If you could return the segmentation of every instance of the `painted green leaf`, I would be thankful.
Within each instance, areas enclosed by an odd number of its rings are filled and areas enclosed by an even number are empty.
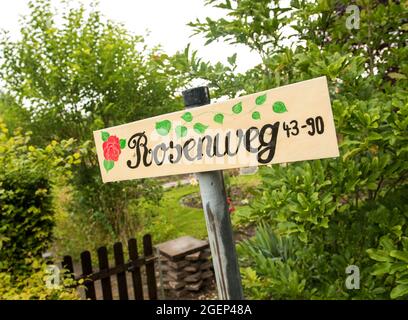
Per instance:
[[[261,104],[265,103],[266,99],[266,94],[265,94],[258,96],[255,101],[256,103],[256,105],[263,105]]]
[[[259,112],[257,111],[256,111],[252,113],[252,118],[255,120],[259,120],[261,117]]]
[[[215,122],[221,124],[222,124],[224,119],[224,115],[220,113],[219,113],[215,115],[213,119],[214,121]]]
[[[191,122],[193,118],[192,114],[190,112],[186,112],[180,117],[187,122]]]
[[[108,173],[109,169],[110,171],[114,166],[114,161],[110,160],[106,160],[106,158],[103,163],[104,167]]]
[[[180,138],[185,137],[187,134],[187,128],[184,126],[179,125],[179,126],[176,127],[175,130],[177,137]]]
[[[110,135],[108,132],[101,131],[103,132],[101,133],[102,139],[103,141],[107,141]]]
[[[123,149],[125,148],[126,144],[126,139],[120,139],[120,148]]]
[[[208,126],[205,125],[201,123],[197,123],[193,125],[195,126],[193,127],[196,132],[200,134],[203,134],[208,127]]]
[[[236,114],[239,114],[242,110],[242,102],[240,102],[236,104],[232,107],[232,111]]]
[[[287,111],[286,107],[284,103],[280,101],[276,101],[273,105],[273,111],[276,113],[283,113]]]
[[[160,135],[164,136],[168,134],[171,128],[171,122],[168,120],[162,120],[164,121],[156,122],[156,130]]]

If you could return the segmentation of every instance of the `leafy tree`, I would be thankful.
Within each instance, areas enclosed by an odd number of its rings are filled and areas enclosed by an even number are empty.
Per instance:
[[[2,118],[9,131],[12,133],[18,128],[22,128],[28,131],[30,128],[30,114],[28,110],[24,108],[17,104],[11,96],[4,94],[0,92],[0,115]]]
[[[244,74],[236,75],[235,87],[227,79],[217,78],[194,66],[197,59],[190,54],[178,57],[191,62],[188,68],[191,73],[208,79],[214,94],[226,94],[216,88],[227,86],[229,96],[254,92],[323,75],[327,76],[340,148],[340,157],[336,159],[289,164],[285,167],[276,166],[261,168],[262,183],[247,222],[254,223],[267,222],[280,236],[295,237],[298,245],[290,262],[276,255],[271,257],[268,246],[259,250],[267,241],[258,236],[254,241],[244,244],[241,257],[246,268],[243,274],[247,292],[255,297],[284,298],[408,298],[407,250],[408,228],[406,203],[408,170],[407,73],[408,50],[406,44],[406,21],[407,3],[402,1],[334,1],[329,0],[315,1],[294,0],[288,3],[266,0],[258,1],[208,0],[207,4],[226,10],[225,18],[198,20],[190,24],[197,33],[203,33],[209,42],[222,39],[232,44],[245,44],[260,55],[262,63]],[[360,267],[361,279],[361,290],[348,290],[345,286],[345,268],[352,263]],[[358,29],[349,28],[346,22],[352,13],[346,8],[352,4],[358,7],[360,20]],[[276,264],[277,258],[280,272],[260,266]],[[267,237],[262,227],[257,233]]]
[[[55,138],[63,139],[74,138],[81,146],[83,159],[74,176],[74,183],[78,193],[75,197],[77,210],[100,222],[115,235],[119,235],[127,224],[129,217],[128,207],[130,199],[146,196],[148,200],[157,201],[160,197],[160,189],[156,184],[144,181],[117,183],[102,186],[92,135],[93,130],[129,122],[178,109],[182,106],[180,98],[175,98],[176,89],[180,86],[180,78],[171,76],[172,68],[169,57],[158,48],[147,48],[142,37],[131,34],[122,26],[104,18],[93,4],[89,11],[82,5],[77,8],[66,8],[61,16],[56,14],[49,0],[29,1],[30,13],[22,19],[21,39],[14,41],[5,34],[0,42],[2,63],[0,73],[6,84],[7,93],[15,97],[19,105],[28,105],[32,122],[33,142],[42,145]],[[128,235],[133,231],[123,232]]]
[[[74,138],[81,142],[91,138],[93,130],[120,124],[171,111],[179,107],[180,103],[173,97],[179,83],[166,75],[168,64],[168,57],[156,48],[151,49],[146,46],[142,37],[130,34],[124,27],[104,18],[97,9],[87,10],[83,7],[72,9],[67,8],[60,18],[63,22],[57,23],[58,16],[54,11],[49,0],[29,1],[30,14],[22,18],[21,39],[13,42],[6,33],[1,42],[3,63],[1,73],[9,93],[16,97],[19,103],[24,102],[29,105],[41,138],[48,142],[53,137],[66,138]]]

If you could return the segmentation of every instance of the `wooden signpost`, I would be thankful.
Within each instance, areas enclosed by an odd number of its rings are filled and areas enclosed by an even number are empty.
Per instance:
[[[185,91],[183,95],[188,109],[93,132],[102,178],[106,182],[189,173],[198,173],[203,206],[205,214],[220,299],[242,299],[242,292],[225,191],[221,170],[242,167],[336,157],[339,153],[326,78],[321,77],[209,105],[208,89],[202,87]]]

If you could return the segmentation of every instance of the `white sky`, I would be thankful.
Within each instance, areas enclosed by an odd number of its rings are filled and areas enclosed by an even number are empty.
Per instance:
[[[199,34],[190,38],[193,30],[185,24],[198,18],[210,17],[215,18],[222,16],[225,12],[220,9],[204,6],[204,0],[100,0],[99,8],[106,17],[116,21],[124,23],[128,30],[136,34],[146,35],[146,31],[150,30],[150,35],[146,37],[147,44],[152,45],[160,44],[166,53],[172,54],[179,50],[183,50],[189,42],[192,48],[198,50],[199,57],[214,63],[219,61],[226,63],[226,58],[237,52],[238,71],[243,72],[261,62],[256,53],[251,52],[245,46],[233,46],[222,43],[213,43],[204,47],[205,40]],[[28,12],[27,0],[0,0],[0,29],[8,30],[13,38],[17,38],[19,34],[19,17]],[[53,0],[54,5],[58,8],[62,8],[62,1]],[[85,3],[90,3],[90,0],[81,0]]]

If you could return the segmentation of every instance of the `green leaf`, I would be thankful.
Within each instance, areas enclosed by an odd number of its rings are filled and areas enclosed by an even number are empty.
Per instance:
[[[168,134],[171,128],[171,122],[168,120],[162,120],[164,121],[156,122],[156,130],[160,135],[164,136]]]
[[[231,56],[227,58],[227,60],[230,65],[234,65],[236,61],[237,55],[236,53]]]
[[[257,120],[259,120],[261,117],[259,112],[257,111],[256,111],[252,113],[252,119]]]
[[[221,124],[222,124],[224,119],[224,115],[220,113],[219,113],[215,115],[213,119],[214,121],[215,122]]]
[[[390,268],[389,273],[391,274],[395,274],[397,272],[402,272],[407,271],[407,264],[403,262],[396,262],[398,263],[393,262]]]
[[[187,134],[187,128],[184,126],[179,125],[179,126],[176,127],[175,130],[177,137],[180,138],[185,137]]]
[[[266,99],[266,94],[265,94],[258,96],[255,101],[256,105],[261,105],[265,103]]]
[[[243,107],[242,109],[242,102],[238,102],[240,103],[235,104],[232,108],[233,113],[238,114],[242,111]]]
[[[380,140],[385,138],[380,134],[376,132],[371,132],[368,137],[368,140],[371,141]]]
[[[392,290],[390,294],[391,299],[395,299],[403,296],[408,295],[408,285],[406,284],[401,284],[392,289]]]
[[[205,125],[201,123],[197,123],[193,125],[195,126],[193,127],[196,132],[200,134],[203,134],[208,127],[208,126]]]
[[[343,156],[343,161],[346,161],[347,159],[352,157],[362,150],[362,148],[360,147],[356,148],[355,148],[346,152]]]
[[[186,112],[180,117],[187,122],[191,122],[193,118],[192,114],[190,112]]]
[[[406,252],[398,250],[392,250],[389,255],[397,259],[408,263],[408,252]]]
[[[395,249],[393,241],[392,241],[388,235],[381,237],[380,242],[380,244],[386,251],[390,251]]]
[[[108,173],[109,169],[110,171],[114,166],[114,161],[110,160],[106,160],[106,158],[103,163],[104,167]]]
[[[120,148],[123,149],[125,148],[126,144],[126,139],[120,139]]]
[[[105,141],[107,141],[110,135],[108,132],[102,131],[101,136],[102,136],[102,140]]]
[[[278,101],[273,104],[273,111],[276,113],[283,113],[287,111],[286,107],[284,103],[280,101]]]
[[[375,190],[379,187],[378,186],[375,182],[369,182],[371,183],[367,183],[367,185],[366,185],[369,191],[370,190]]]
[[[403,79],[407,79],[407,77],[403,74],[395,72],[392,72],[388,73],[388,76],[393,79],[399,80]]]
[[[297,193],[297,199],[300,204],[302,208],[307,208],[308,206],[308,202],[306,196],[302,193]]]
[[[388,254],[386,251],[382,250],[368,249],[366,251],[371,259],[381,262],[390,262],[393,260]]]
[[[408,276],[408,275],[406,272],[403,276],[403,278],[398,279],[396,282],[399,284],[404,284],[408,285],[408,278],[405,276]]]
[[[392,263],[387,262],[384,262],[380,263],[376,263],[374,267],[372,273],[371,271],[371,275],[378,276],[382,276],[380,275],[386,274],[390,272],[391,264]]]

